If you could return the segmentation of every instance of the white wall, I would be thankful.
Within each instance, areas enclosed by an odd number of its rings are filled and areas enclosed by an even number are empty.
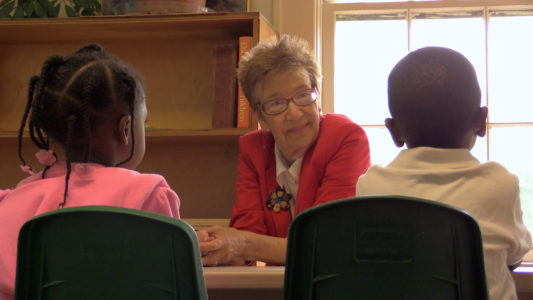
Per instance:
[[[320,22],[321,16],[320,12],[321,0],[272,0],[273,4],[273,19],[275,28],[281,33],[296,35],[307,40],[316,52],[317,58],[320,59],[319,47],[318,46],[320,42]]]
[[[320,16],[319,11],[322,0],[249,0],[250,11],[260,11],[272,24],[279,33],[284,33],[298,36],[307,40],[314,49],[319,49],[320,35]]]
[[[273,22],[273,5],[272,0],[249,0],[249,11],[258,11],[268,20],[269,20],[272,25],[274,25]]]

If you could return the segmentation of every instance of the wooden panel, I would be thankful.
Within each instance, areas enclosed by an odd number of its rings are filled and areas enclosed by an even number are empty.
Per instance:
[[[204,276],[209,298],[211,300],[242,299],[267,300],[281,300],[283,295],[284,273],[284,267],[280,266],[257,267],[253,266],[221,266],[217,267],[204,267]]]
[[[235,199],[235,185],[238,150],[237,144],[232,142],[228,143],[173,144],[175,143],[152,142],[148,139],[145,158],[139,167],[140,172],[158,173],[164,176],[170,185],[181,198],[181,218],[229,218]]]
[[[280,287],[280,289],[208,289],[208,295],[210,300],[226,300],[243,299],[266,300],[283,300],[283,291]]]
[[[18,182],[28,176],[28,174],[21,171],[19,166],[22,164],[18,157],[18,144],[16,139],[12,138],[7,139],[5,138],[0,138],[0,157],[3,157],[0,160],[0,189],[14,188]],[[35,158],[35,154],[38,150],[29,139],[25,138],[23,144],[23,155],[26,162],[36,170],[40,170],[42,166],[38,164]]]
[[[147,100],[149,128],[164,129],[211,129],[211,60],[202,59],[206,56],[211,57],[211,48],[220,41],[201,41],[181,45],[179,41],[148,41],[141,43],[133,41],[108,42],[96,40],[109,52],[115,54],[136,68],[144,76]],[[52,45],[38,44],[30,47],[26,44],[7,45],[0,47],[0,88],[3,92],[0,101],[0,131],[16,131],[20,123],[20,118],[26,104],[29,78],[33,75],[38,75],[42,64],[47,57],[52,54],[66,55],[74,51],[83,44],[68,42],[58,43]]]
[[[533,293],[522,293],[518,292],[518,300],[533,300]]]
[[[273,36],[277,35],[277,33],[266,19],[262,17],[260,17],[259,20],[259,36],[260,40],[268,39],[269,38]]]
[[[0,26],[4,28],[0,33],[0,40],[4,43],[19,43],[26,42],[50,44],[60,41],[67,41],[84,42],[96,39],[107,40],[127,39],[140,41],[144,38],[177,39],[183,40],[198,39],[226,38],[237,35],[251,35],[253,21],[260,17],[258,13],[251,13],[235,14],[221,13],[197,14],[162,16],[115,16],[47,19],[30,19],[0,20]]]
[[[515,284],[517,290],[518,298],[520,300],[533,300],[533,274],[531,269],[529,263],[522,263],[521,267],[517,268],[512,274]]]

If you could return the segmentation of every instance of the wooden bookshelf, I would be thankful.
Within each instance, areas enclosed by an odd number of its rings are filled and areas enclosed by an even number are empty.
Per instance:
[[[3,158],[0,162],[0,188],[12,187],[26,175],[20,171],[17,156],[17,132],[26,100],[28,81],[31,76],[39,73],[43,61],[51,54],[67,55],[88,42],[96,42],[137,69],[144,77],[148,111],[146,156],[138,169],[142,172],[158,173],[163,175],[182,200],[181,212],[183,218],[229,218],[235,197],[235,184],[238,149],[238,137],[257,128],[257,120],[253,120],[251,128],[212,128],[213,60],[213,49],[218,45],[237,42],[240,35],[253,35],[253,44],[276,34],[266,20],[257,12],[245,13],[213,13],[154,16],[114,16],[50,19],[0,20],[0,117],[0,154]],[[25,156],[35,167],[39,167],[33,159],[35,150],[27,137],[23,139]]]

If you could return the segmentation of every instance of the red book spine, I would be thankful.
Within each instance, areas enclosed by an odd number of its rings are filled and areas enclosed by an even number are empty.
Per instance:
[[[250,128],[251,124],[251,112],[249,103],[242,91],[240,83],[238,85],[237,110],[237,128]],[[243,55],[251,49],[252,36],[240,36],[239,39],[239,53],[238,58],[240,62]]]

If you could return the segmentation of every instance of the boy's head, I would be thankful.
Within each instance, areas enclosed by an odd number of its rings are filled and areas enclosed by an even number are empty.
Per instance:
[[[406,143],[408,148],[423,146],[441,148],[464,148],[471,149],[475,142],[476,136],[484,136],[486,128],[487,107],[480,107],[481,92],[473,65],[461,54],[451,49],[439,47],[426,47],[412,52],[398,62],[389,75],[388,88],[389,108],[392,118],[386,120],[386,124],[397,146],[401,147]]]

